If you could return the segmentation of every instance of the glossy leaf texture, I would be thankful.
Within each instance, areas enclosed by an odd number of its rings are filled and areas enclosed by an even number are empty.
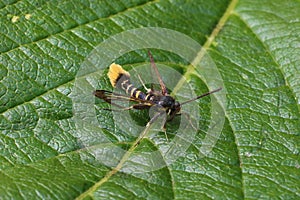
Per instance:
[[[300,14],[300,2],[296,0],[280,1],[220,0],[204,1],[167,0],[157,1],[138,0],[106,1],[78,0],[70,1],[18,0],[0,1],[0,182],[0,199],[201,199],[300,199]],[[223,79],[227,98],[224,127],[212,151],[206,157],[199,159],[198,153],[209,124],[211,106],[209,97],[199,100],[201,118],[195,139],[184,155],[171,164],[157,170],[135,176],[120,170],[120,162],[113,167],[102,164],[89,149],[97,150],[99,141],[87,138],[88,146],[78,139],[78,134],[74,120],[73,105],[71,96],[77,73],[83,61],[96,46],[109,37],[123,31],[140,27],[162,27],[178,31],[185,34],[201,44],[215,63]],[[101,129],[113,144],[123,149],[146,153],[161,148],[160,141],[166,137],[161,131],[153,140],[143,139],[136,148],[131,149],[135,138],[125,131],[117,128],[110,113],[99,109],[102,105],[99,100],[95,100],[95,108]],[[153,54],[157,63],[163,63],[172,67],[185,77],[198,95],[208,91],[199,71],[190,68],[186,62],[171,53],[153,50]],[[132,69],[138,64],[148,61],[147,51],[140,50],[130,53],[119,59],[120,64]],[[149,120],[144,117],[145,112],[135,112],[131,115],[141,124]],[[101,77],[97,83],[100,88],[111,89],[107,77]],[[167,125],[170,130],[176,129],[176,121]],[[143,160],[135,160],[135,166],[144,165]]]

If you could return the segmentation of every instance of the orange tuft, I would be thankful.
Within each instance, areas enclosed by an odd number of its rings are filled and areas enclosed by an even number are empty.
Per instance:
[[[129,78],[130,76],[130,74],[122,68],[123,67],[117,64],[113,63],[110,66],[108,74],[107,74],[110,80],[112,86],[115,87],[117,82],[121,77],[123,75]]]

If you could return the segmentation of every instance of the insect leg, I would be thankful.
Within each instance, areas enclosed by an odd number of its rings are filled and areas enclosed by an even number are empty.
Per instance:
[[[181,113],[176,114],[179,115],[184,115],[188,121],[189,123],[192,127],[194,129],[197,131],[197,129],[193,124],[191,118],[187,112],[181,111]]]
[[[166,121],[165,121],[162,127],[164,133],[166,138],[167,142],[169,141],[166,131]]]
[[[151,88],[147,88],[143,81],[142,80],[139,74],[137,74],[138,77],[140,82],[141,82],[142,85],[146,92],[148,93],[152,92],[152,86]]]
[[[117,111],[124,111],[134,109],[140,110],[144,109],[148,109],[150,106],[147,104],[134,104],[134,105],[127,107],[123,107],[119,109],[103,108],[102,110]],[[119,107],[121,107],[120,105]]]
[[[119,111],[117,112],[122,111],[124,111],[134,109],[134,107],[132,106],[128,107],[126,107],[119,109],[103,108],[101,110],[115,111]]]
[[[139,137],[137,141],[134,146],[135,147],[140,144],[141,141],[145,136],[147,134],[150,127],[154,122],[156,120],[161,116],[166,113],[162,112],[157,112],[150,120],[147,124],[146,127]]]
[[[142,104],[135,104],[131,106],[135,109],[141,110],[146,109],[147,109],[153,105],[146,104],[140,103]]]

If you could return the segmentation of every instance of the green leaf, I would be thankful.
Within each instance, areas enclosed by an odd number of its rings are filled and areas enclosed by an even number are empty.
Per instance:
[[[116,1],[49,1],[39,0],[31,1],[22,0],[0,2],[0,42],[0,181],[0,199],[208,199],[300,199],[300,85],[299,36],[300,2],[296,0],[282,1],[252,1],[244,0],[223,1],[219,0],[207,1],[186,1],[182,0],[166,1],[128,0]],[[200,118],[193,144],[174,162],[167,165],[167,159],[159,154],[158,160],[162,161],[162,167],[156,170],[139,173],[125,170],[133,166],[138,170],[152,165],[147,156],[152,152],[162,149],[175,138],[174,132],[178,129],[178,118],[167,124],[168,141],[163,132],[150,133],[140,141],[127,130],[118,128],[111,112],[99,109],[107,105],[91,96],[86,99],[92,99],[98,125],[89,127],[90,132],[79,129],[74,118],[76,109],[73,94],[76,81],[79,77],[94,83],[98,89],[112,89],[106,76],[100,76],[95,73],[86,72],[94,80],[78,75],[82,64],[97,45],[114,35],[130,29],[141,27],[162,27],[178,31],[192,38],[199,43],[215,63],[224,83],[222,92],[226,93],[227,104],[224,108],[225,122],[221,133],[211,152],[204,157],[199,156],[199,150],[205,143],[205,138],[208,132],[213,108],[211,98],[207,97],[198,101]],[[197,95],[203,94],[211,89],[203,79],[201,70],[193,67],[186,61],[172,53],[152,49],[157,64],[169,65],[185,77]],[[142,49],[127,54],[115,60],[127,69],[148,63],[147,51]],[[147,123],[147,113],[134,111],[130,114],[141,126]],[[120,151],[115,156],[109,153],[117,146]],[[107,141],[97,140],[100,133],[106,136]],[[100,158],[106,158],[110,165],[105,165]],[[162,72],[163,79],[168,77]]]

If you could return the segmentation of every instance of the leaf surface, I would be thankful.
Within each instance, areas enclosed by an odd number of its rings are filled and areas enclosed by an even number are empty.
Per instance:
[[[295,0],[283,1],[223,1],[219,0],[207,1],[150,1],[142,0],[126,1],[45,1],[41,0],[29,1],[22,0],[0,2],[0,19],[1,23],[0,36],[0,106],[0,199],[7,199],[197,199],[300,199],[300,63],[299,59],[300,15],[300,2]],[[184,155],[173,163],[157,170],[137,175],[126,173],[120,169],[129,163],[139,167],[147,164],[147,160],[130,160],[130,156],[138,152],[147,153],[163,146],[160,142],[166,137],[161,131],[150,140],[145,137],[135,149],[132,145],[136,138],[124,130],[117,128],[109,112],[104,112],[99,109],[102,105],[100,101],[95,100],[95,108],[101,129],[114,145],[129,151],[131,155],[124,154],[124,160],[116,162],[114,167],[107,167],[97,158],[97,154],[106,153],[97,151],[101,142],[92,137],[83,142],[79,135],[74,119],[72,96],[73,87],[82,62],[97,45],[111,36],[123,31],[141,27],[162,27],[178,31],[187,35],[203,46],[216,65],[222,77],[227,95],[227,103],[224,127],[211,153],[199,160],[199,151],[209,125],[211,107],[210,98],[204,98],[199,101],[201,117],[199,121],[199,129],[193,142]],[[152,50],[156,62],[170,65],[184,76],[198,95],[208,91],[199,71],[192,68],[181,59],[168,52]],[[147,52],[141,50],[130,53],[119,59],[119,63],[129,68],[148,61]],[[99,88],[111,89],[108,77],[101,77],[97,83]],[[133,112],[133,117],[142,124],[148,121],[143,112]],[[176,128],[176,121],[166,126],[171,131]],[[97,135],[99,129],[95,127],[92,134]]]

